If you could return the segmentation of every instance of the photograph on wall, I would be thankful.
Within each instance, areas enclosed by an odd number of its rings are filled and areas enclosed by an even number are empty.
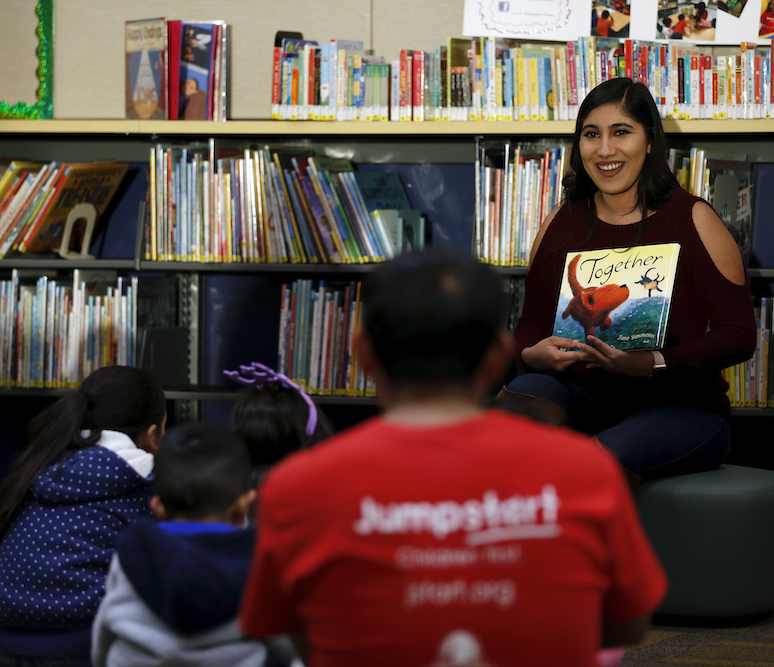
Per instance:
[[[624,38],[629,38],[630,15],[631,11],[629,0],[595,0],[592,5],[591,14],[591,35],[605,38],[609,37]]]
[[[717,6],[717,0],[710,0],[706,2],[687,3],[681,2],[659,2],[655,35],[656,39],[685,39],[693,41],[715,41],[716,36]]]
[[[730,0],[724,1],[718,0],[718,9],[730,15],[738,18],[741,14],[748,0]]]
[[[761,15],[759,25],[759,37],[764,38],[774,38],[774,0],[762,0]]]

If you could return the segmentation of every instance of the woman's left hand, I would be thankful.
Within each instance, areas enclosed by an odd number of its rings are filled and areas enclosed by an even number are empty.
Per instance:
[[[594,336],[586,336],[586,343],[579,343],[578,347],[595,360],[587,364],[587,368],[603,368],[612,373],[635,377],[646,377],[651,374],[654,363],[653,355],[649,351],[641,350],[635,350],[625,351],[614,348]]]

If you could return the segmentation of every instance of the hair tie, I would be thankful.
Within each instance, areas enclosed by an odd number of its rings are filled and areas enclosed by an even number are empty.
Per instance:
[[[316,407],[313,401],[303,389],[285,375],[274,370],[265,365],[258,362],[253,362],[249,365],[240,365],[239,370],[223,370],[223,374],[236,382],[253,387],[257,389],[267,387],[271,388],[284,387],[295,390],[308,405],[309,414],[305,431],[307,436],[312,436],[315,430],[318,416]]]

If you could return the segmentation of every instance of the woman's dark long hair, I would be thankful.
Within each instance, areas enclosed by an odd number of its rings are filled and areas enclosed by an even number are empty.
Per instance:
[[[0,540],[4,536],[32,485],[42,472],[76,450],[84,449],[98,443],[103,429],[123,432],[136,442],[142,433],[154,424],[161,428],[166,412],[166,400],[161,385],[147,372],[138,368],[123,366],[112,366],[96,370],[84,379],[80,387],[70,392],[43,410],[30,421],[28,428],[28,447],[17,457],[0,486]],[[86,437],[81,436],[81,432],[88,429],[91,433]]]
[[[638,242],[644,232],[648,211],[663,208],[679,187],[677,179],[668,167],[666,141],[659,112],[647,87],[628,78],[615,78],[604,82],[592,89],[581,104],[577,118],[571,153],[570,165],[574,173],[567,176],[563,182],[569,203],[587,202],[591,214],[589,221],[589,237],[596,222],[594,196],[598,189],[584,168],[579,147],[583,127],[587,117],[595,109],[608,103],[619,104],[625,114],[643,126],[651,150],[646,155],[637,185],[637,207],[642,211],[642,218],[634,245]]]

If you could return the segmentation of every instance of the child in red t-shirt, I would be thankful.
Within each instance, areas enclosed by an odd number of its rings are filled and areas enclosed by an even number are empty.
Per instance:
[[[760,20],[760,25],[759,36],[767,36],[774,33],[774,0],[770,0],[768,3],[767,8],[761,15]]]
[[[672,32],[674,36],[675,32],[684,38],[687,26],[687,22],[684,14],[678,14],[678,21],[675,25]]]
[[[598,20],[595,29],[598,36],[603,37],[609,37],[609,28],[613,25],[613,21],[610,17],[610,13],[608,10],[604,10]]]

